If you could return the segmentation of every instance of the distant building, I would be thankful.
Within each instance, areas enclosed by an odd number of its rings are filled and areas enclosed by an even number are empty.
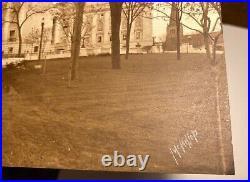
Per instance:
[[[183,43],[187,43],[193,47],[194,48],[202,48],[204,45],[204,38],[202,34],[200,33],[194,33],[196,34],[184,35],[182,41],[183,39]],[[223,42],[223,36],[221,35],[218,40],[217,43],[218,47],[220,47],[224,45]],[[209,34],[213,37],[217,36],[219,32],[213,32]],[[211,40],[209,38],[209,43],[212,44]]]

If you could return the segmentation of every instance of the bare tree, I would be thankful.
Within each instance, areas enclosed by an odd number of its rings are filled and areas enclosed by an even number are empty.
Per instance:
[[[51,7],[41,8],[39,7],[34,5],[34,4],[22,2],[13,2],[11,3],[6,4],[3,6],[3,10],[10,11],[11,14],[13,15],[11,19],[9,20],[3,20],[3,22],[11,23],[16,25],[18,33],[18,45],[19,43],[18,52],[18,56],[21,56],[22,50],[22,42],[23,44],[22,37],[22,33],[21,33],[23,25],[33,16],[36,14],[42,14],[49,10],[50,8]],[[25,16],[22,16],[23,15]]]
[[[176,2],[174,3],[173,1],[172,5],[176,10],[176,26],[177,32],[176,30],[177,42],[177,60],[180,60],[181,58],[180,52],[181,40],[181,25],[182,13],[183,3],[181,2]]]
[[[24,41],[29,44],[31,44],[31,51],[30,51],[32,54],[34,47],[34,45],[38,45],[41,40],[41,32],[40,30],[36,28],[32,28],[32,30],[25,38],[24,36]],[[46,30],[45,28],[43,34],[42,45],[43,45],[41,50],[41,54],[44,54],[46,49],[46,45],[49,41],[49,37],[50,37],[49,35],[51,31],[51,29],[50,28],[46,28]],[[44,60],[43,58],[43,73],[45,74],[47,69],[46,68],[47,64],[46,55]]]
[[[71,43],[72,42],[73,32],[73,26],[76,15],[76,12],[75,3],[71,2],[60,2],[55,4],[53,9],[49,12],[56,18],[56,22],[61,26],[61,29],[65,35],[67,41]]]
[[[32,46],[31,47],[30,53],[32,53],[34,48],[35,43],[36,44],[39,44],[40,32],[37,28],[32,28],[31,32],[25,37],[24,36],[24,41]]]
[[[123,8],[123,14],[125,15],[126,19],[126,38],[126,54],[125,58],[128,59],[129,54],[130,42],[130,37],[132,25],[134,21],[135,21],[137,17],[144,13],[147,13],[144,10],[152,3],[136,2],[124,2]]]
[[[121,17],[122,7],[123,3],[121,2],[110,2],[109,5],[110,5],[111,15],[111,22],[112,40],[112,53],[111,57],[112,61],[112,68],[115,69],[120,69],[120,32]]]
[[[179,24],[193,31],[197,32],[201,34],[203,38],[206,51],[207,58],[211,61],[211,64],[215,64],[216,60],[216,46],[219,38],[222,33],[222,27],[219,29],[221,29],[219,33],[214,37],[211,32],[215,32],[216,28],[220,22],[220,26],[221,24],[221,16],[220,3],[216,3],[202,2],[198,3],[188,2],[183,4],[181,8],[179,8],[179,11],[182,11],[182,16],[186,16],[190,18],[193,22],[192,24],[186,24],[182,22]],[[162,3],[159,4],[161,5],[156,6],[155,10],[156,10],[161,13],[162,13],[163,17],[171,18],[167,12],[163,9],[158,7],[161,6],[162,8]],[[210,16],[215,13],[218,17],[215,22],[212,22]],[[213,50],[211,52],[210,46],[210,42],[212,42],[213,46]],[[179,20],[174,19],[174,21],[178,21]],[[212,53],[213,51],[213,55],[212,57]]]
[[[71,63],[69,73],[69,83],[70,81],[71,80],[75,80],[77,77],[78,67],[78,61],[80,50],[81,39],[81,35],[83,19],[83,15],[84,7],[85,3],[81,3],[77,2],[79,3],[74,3],[76,11],[73,28],[73,33],[71,47]]]
[[[218,34],[216,35],[214,36],[216,37],[211,37],[213,40],[213,51],[212,60],[212,64],[216,64],[216,49],[217,43],[220,37],[223,33],[222,21],[221,10],[221,6],[220,2],[215,2],[211,3],[212,6],[216,12],[217,12],[218,16],[215,23],[213,29],[212,27],[212,31],[214,31],[218,22],[220,23],[220,30]]]
[[[221,14],[220,3],[201,2],[199,3],[186,3],[186,7],[184,8],[183,13],[184,13],[190,17],[200,28],[199,31],[197,28],[196,31],[199,32],[203,36],[207,57],[211,62],[212,65],[216,64],[216,49],[217,43],[219,38],[222,33],[222,26],[221,22],[222,22]],[[216,29],[219,24],[220,22],[220,30],[218,34],[212,34],[213,31],[214,33]],[[217,20],[213,22],[210,16],[213,14],[217,16]],[[213,48],[211,51],[210,44],[211,42],[213,46]]]
[[[209,5],[211,5],[207,2],[205,3],[201,2],[200,5],[200,6],[202,10],[202,17],[199,23],[200,23],[201,26],[203,30],[204,43],[206,51],[207,56],[210,61],[211,59],[211,52],[209,42],[209,31],[211,24],[211,20],[209,16],[208,17],[209,9]]]
[[[41,31],[37,28],[32,28],[31,32],[26,36],[24,38],[24,42],[25,42],[31,45],[31,49],[33,49],[36,44],[38,45],[40,40],[41,35]],[[45,49],[47,43],[48,43],[50,35],[49,37],[49,35],[51,31],[51,28],[45,28],[44,31],[42,42],[43,43],[42,52],[43,54]],[[31,53],[33,52],[32,50]]]
[[[73,32],[73,27],[75,15],[76,15],[75,6],[73,2],[59,2],[61,3],[56,3],[53,9],[53,10],[50,11],[53,16],[55,17],[63,32],[66,37],[66,40],[70,43],[72,42]],[[93,26],[93,23],[87,18],[83,18],[83,21],[81,31],[81,38],[83,46],[84,44],[84,40],[86,36],[95,26]],[[94,8],[96,9],[91,9],[93,13],[101,10],[98,8]]]

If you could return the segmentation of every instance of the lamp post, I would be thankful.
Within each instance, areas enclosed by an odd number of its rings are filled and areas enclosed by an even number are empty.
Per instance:
[[[41,56],[42,46],[43,39],[44,25],[44,18],[42,18],[41,25],[41,33],[40,42],[40,46],[38,47],[40,47],[39,51],[38,60],[41,60]]]

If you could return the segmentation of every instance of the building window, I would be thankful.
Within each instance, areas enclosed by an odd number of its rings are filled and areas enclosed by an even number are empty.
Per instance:
[[[127,31],[126,30],[122,30],[120,34],[121,41],[122,40],[126,40],[127,38]]]
[[[11,55],[13,52],[13,47],[9,47],[8,50],[8,51]]]
[[[83,45],[82,43],[82,48],[90,47],[91,45],[91,41],[90,36],[86,36],[85,38],[84,36]]]
[[[102,21],[98,21],[97,31],[98,30],[99,31],[103,31],[103,22]]]
[[[35,45],[34,50],[35,53],[38,52],[38,48],[40,47],[36,46]]]
[[[81,45],[81,48],[85,48],[85,45],[84,40]]]
[[[139,30],[143,29],[143,21],[142,17],[137,17],[135,21],[135,29],[138,30],[139,28]]]
[[[97,36],[97,41],[98,43],[102,43],[102,36],[100,35]]]
[[[137,31],[135,34],[136,40],[140,40],[142,38],[141,33],[142,32]]]
[[[92,23],[93,25],[93,16],[91,15],[87,15],[86,26],[86,30],[85,28],[86,35],[90,36],[93,28]]]
[[[85,35],[86,35],[90,36],[91,34],[92,28],[90,24],[88,22],[86,25]]]
[[[10,30],[10,36],[9,41],[11,42],[15,42],[16,40],[16,31],[14,30]]]
[[[127,38],[126,34],[123,34],[123,40],[126,40]]]
[[[103,31],[104,25],[104,14],[99,14],[97,20],[97,30],[99,31]]]

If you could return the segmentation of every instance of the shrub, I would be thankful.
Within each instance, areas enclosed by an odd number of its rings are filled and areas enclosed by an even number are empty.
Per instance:
[[[112,55],[108,52],[106,53],[101,53],[97,55],[99,56],[108,56]]]

